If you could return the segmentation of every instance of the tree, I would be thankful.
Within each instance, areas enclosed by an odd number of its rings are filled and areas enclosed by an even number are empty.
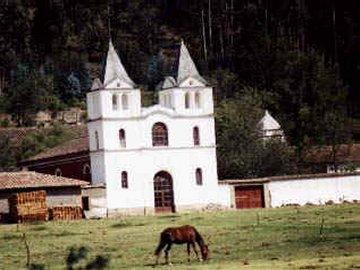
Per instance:
[[[15,152],[13,148],[11,146],[10,138],[6,136],[0,138],[0,147],[1,151],[0,156],[0,172],[3,171],[9,171],[16,167],[15,155],[14,157]]]
[[[316,144],[321,145],[333,145],[347,142],[346,136],[347,130],[346,93],[346,88],[338,77],[336,69],[330,65],[325,63],[322,57],[315,51],[308,53],[294,54],[288,57],[288,61],[284,66],[284,71],[274,85],[274,91],[277,95],[276,103],[279,111],[285,132],[294,146],[299,165],[303,162],[303,156],[307,148],[311,147]],[[332,149],[336,152],[336,146]]]
[[[63,89],[63,92],[68,93],[67,95],[69,98],[80,97],[81,93],[81,87],[79,79],[75,76],[74,72],[72,72],[67,78],[67,89]]]
[[[28,125],[32,125],[32,116],[40,110],[46,109],[46,101],[45,97],[47,97],[49,92],[48,86],[45,79],[41,76],[35,71],[30,71],[29,74],[25,74],[24,76],[19,76],[10,88],[6,91],[5,95],[6,103],[6,112],[12,115],[18,126]]]
[[[18,160],[26,159],[39,153],[49,148],[51,148],[65,141],[70,138],[70,134],[63,126],[59,125],[55,125],[50,129],[45,129],[37,131],[38,132],[31,133],[25,137],[21,144],[19,152]]]
[[[259,136],[259,132],[257,128],[257,124],[263,113],[261,98],[257,90],[252,89],[245,89],[233,98],[224,100],[220,102],[216,109],[216,119],[218,150],[218,162],[220,178],[244,178],[274,175],[285,173],[290,173],[294,167],[289,165],[292,161],[290,158],[290,152],[285,144],[277,141],[270,141],[264,142]]]

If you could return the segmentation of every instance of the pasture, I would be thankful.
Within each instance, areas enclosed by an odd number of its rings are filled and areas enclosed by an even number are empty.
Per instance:
[[[25,232],[30,249],[32,262],[45,265],[45,269],[65,269],[65,262],[70,246],[80,247],[85,245],[89,250],[88,258],[93,258],[97,255],[110,257],[109,269],[152,269],[154,261],[153,253],[158,243],[159,234],[165,227],[190,224],[195,226],[209,244],[211,260],[204,263],[195,261],[194,255],[191,263],[187,262],[186,246],[173,246],[170,255],[173,266],[158,265],[155,269],[343,269],[360,269],[360,204],[345,204],[324,206],[288,207],[276,209],[262,209],[239,211],[181,214],[144,217],[128,217],[115,219],[89,220],[66,222],[52,222],[22,225],[0,225],[0,269],[25,269],[26,261],[26,250],[22,236]],[[165,261],[161,256],[161,262]]]

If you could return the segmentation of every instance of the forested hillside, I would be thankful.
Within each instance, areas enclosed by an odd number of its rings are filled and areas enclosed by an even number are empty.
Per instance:
[[[109,39],[109,33],[131,78],[150,96],[155,93],[155,86],[163,76],[158,68],[162,49],[175,44],[183,38],[201,73],[215,86],[218,133],[220,140],[220,153],[231,153],[237,143],[227,139],[237,132],[239,140],[253,136],[250,125],[260,116],[262,109],[267,108],[280,121],[291,144],[295,146],[297,159],[301,160],[301,153],[306,146],[316,144],[327,144],[334,145],[351,140],[350,127],[360,116],[360,8],[357,0],[342,1],[334,0],[284,0],[280,1],[264,0],[106,0],[53,0],[31,1],[2,1],[0,8],[0,89],[2,93],[0,111],[11,114],[18,125],[31,125],[31,114],[44,109],[59,110],[67,106],[81,106],[93,78],[101,76]]]

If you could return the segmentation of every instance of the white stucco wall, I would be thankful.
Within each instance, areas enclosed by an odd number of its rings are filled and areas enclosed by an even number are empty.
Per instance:
[[[219,188],[217,180],[216,161],[214,154],[215,148],[209,148],[201,148],[184,151],[183,149],[163,149],[154,150],[150,149],[139,151],[118,152],[108,153],[106,162],[107,176],[107,191],[108,205],[109,209],[124,208],[149,207],[154,207],[154,175],[160,171],[167,171],[173,178],[174,200],[176,208],[194,205],[205,205],[211,203],[222,203],[219,198]],[[201,168],[203,176],[203,185],[200,186],[196,184],[195,172],[196,168]],[[125,189],[121,187],[121,171],[127,171],[128,175],[128,183],[129,187]]]
[[[87,93],[87,110],[89,119],[96,119],[101,117],[105,118],[136,117],[140,116],[141,106],[141,94],[139,89],[108,89],[104,90],[100,90]],[[123,94],[127,96],[128,108],[124,109],[122,106],[122,98]],[[112,96],[117,94],[117,109],[115,110],[113,109]]]
[[[266,184],[268,188],[268,190],[271,200],[271,207],[276,207],[288,204],[294,204],[305,205],[306,203],[319,204],[323,204],[331,200],[336,203],[339,203],[345,200],[347,201],[360,200],[360,175],[351,175],[349,176],[343,176],[320,178],[301,179],[297,180],[291,179],[279,181],[272,181]]]
[[[199,129],[200,137],[200,146],[215,146],[214,125],[214,119],[211,117],[202,117],[182,118],[172,117],[160,112],[155,112],[142,119],[137,120],[129,119],[116,120],[103,121],[103,125],[102,129],[104,135],[103,140],[100,140],[100,148],[103,148],[107,150],[121,150],[125,151],[132,150],[137,150],[147,148],[152,148],[152,128],[155,123],[160,122],[166,124],[168,131],[168,148],[174,147],[178,148],[185,147],[194,147],[193,140],[193,129],[196,125]],[[126,149],[121,149],[118,137],[118,133],[120,129],[124,129],[126,134]],[[95,143],[90,138],[90,144]],[[95,129],[96,124],[93,124]]]
[[[232,207],[232,194],[233,190],[231,186],[227,184],[219,184],[218,191],[218,203],[229,208]]]
[[[162,106],[172,108],[180,115],[191,115],[189,116],[198,115],[208,115],[214,112],[213,96],[213,92],[211,87],[191,86],[193,87],[179,88],[172,88],[168,90],[163,90],[159,92],[159,104]],[[189,92],[189,108],[185,108],[185,94]],[[195,99],[195,93],[199,94],[199,105],[201,106],[196,106]],[[169,97],[168,98],[168,102],[167,104],[165,96]]]

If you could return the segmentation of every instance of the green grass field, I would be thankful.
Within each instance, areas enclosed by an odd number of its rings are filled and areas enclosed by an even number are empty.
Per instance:
[[[66,257],[71,246],[79,247],[84,246],[89,249],[89,260],[97,255],[104,255],[110,257],[110,269],[151,269],[154,261],[153,253],[158,241],[159,232],[166,227],[187,224],[193,224],[209,243],[211,260],[205,263],[197,262],[194,257],[192,263],[187,263],[186,246],[174,246],[170,255],[173,266],[159,266],[158,269],[320,269],[360,269],[360,204],[315,207],[311,206],[296,208],[264,209],[207,213],[197,213],[148,217],[125,217],[121,219],[87,220],[67,222],[53,222],[23,225],[0,225],[0,269],[24,269],[26,264],[26,251],[22,236],[25,231],[30,246],[32,262],[45,265],[46,269],[64,269]]]

